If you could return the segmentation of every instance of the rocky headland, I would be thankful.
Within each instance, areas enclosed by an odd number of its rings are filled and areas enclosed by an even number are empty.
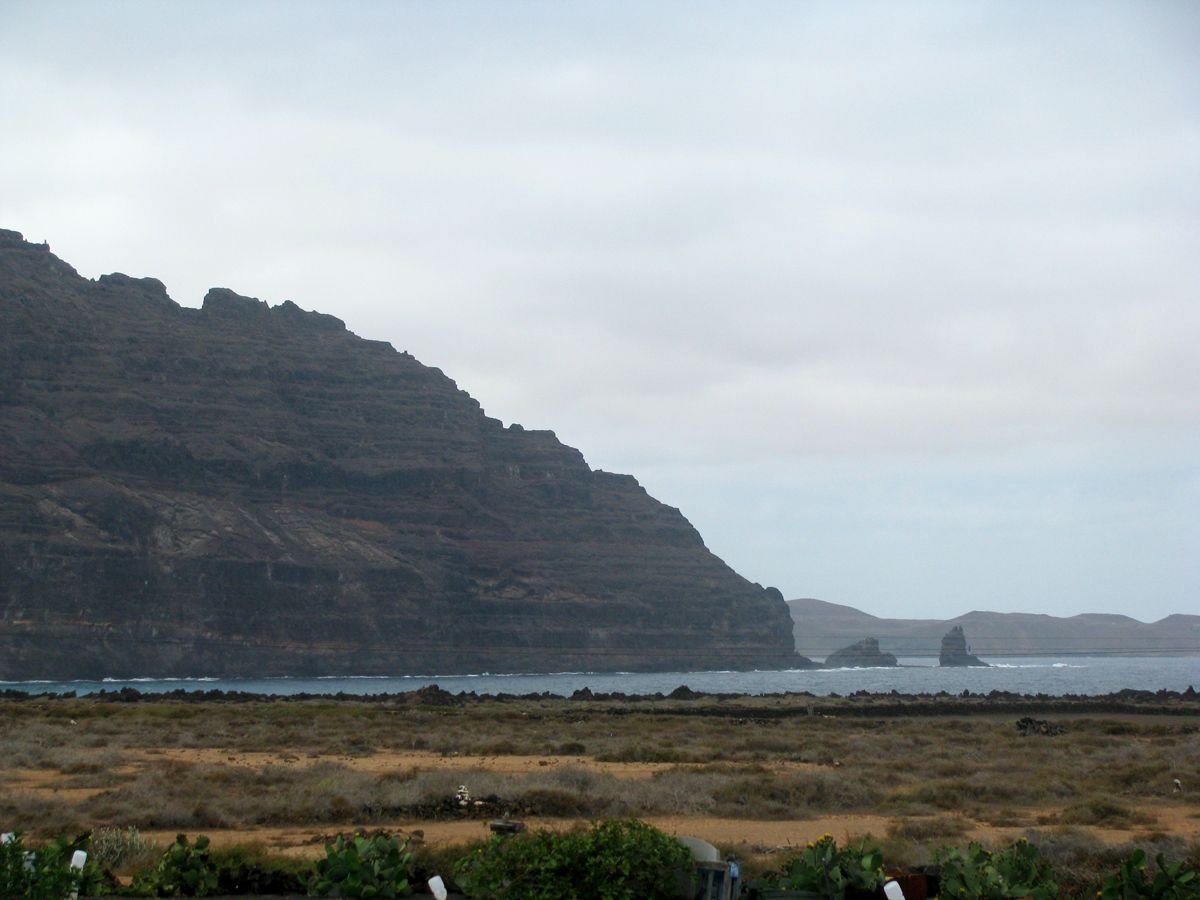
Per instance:
[[[632,477],[590,469],[581,454],[547,432],[502,425],[444,374],[383,342],[361,339],[334,317],[213,288],[200,309],[180,307],[157,280],[115,274],[87,280],[46,248],[0,230],[0,679],[208,675],[298,675],[777,667],[808,663],[794,655],[791,618],[781,593],[745,580],[713,555],[680,512],[653,499]]]

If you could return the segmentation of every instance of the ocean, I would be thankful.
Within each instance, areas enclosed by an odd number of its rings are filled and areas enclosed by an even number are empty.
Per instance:
[[[305,693],[363,695],[406,692],[434,684],[451,693],[506,694],[548,693],[565,696],[585,687],[596,693],[666,694],[683,685],[700,692],[758,694],[805,692],[824,696],[865,691],[876,693],[986,693],[994,690],[1055,696],[1109,694],[1124,689],[1185,691],[1190,685],[1200,689],[1200,656],[1184,657],[1124,657],[994,658],[990,668],[939,668],[936,658],[902,658],[900,667],[864,669],[664,672],[650,673],[606,672],[573,672],[537,674],[422,675],[303,678],[196,678],[0,682],[0,688],[18,691],[85,694],[131,687],[143,692],[224,690],[276,695]]]

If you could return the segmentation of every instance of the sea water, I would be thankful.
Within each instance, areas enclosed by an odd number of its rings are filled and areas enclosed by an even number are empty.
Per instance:
[[[875,693],[986,693],[993,690],[1054,696],[1109,694],[1124,689],[1185,691],[1190,685],[1200,689],[1200,657],[1066,657],[994,658],[989,668],[939,668],[936,658],[902,658],[900,667],[857,669],[729,671],[687,671],[644,673],[612,672],[571,672],[544,674],[407,675],[309,678],[204,678],[0,682],[0,689],[14,689],[34,693],[75,691],[78,695],[130,687],[145,692],[226,690],[275,695],[344,693],[358,695],[407,692],[434,684],[451,693],[506,694],[547,693],[566,696],[585,687],[595,693],[666,694],[683,685],[699,692],[757,694],[808,692],[817,695],[848,694],[862,690]]]

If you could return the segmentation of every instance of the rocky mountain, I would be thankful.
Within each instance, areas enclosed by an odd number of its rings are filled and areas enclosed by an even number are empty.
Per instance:
[[[876,617],[847,606],[814,599],[788,600],[794,624],[797,652],[822,658],[860,635],[868,634],[877,637],[883,650],[902,656],[937,656],[943,635],[954,626],[962,627],[969,635],[974,654],[984,657],[1086,654],[1200,654],[1200,616],[1176,614],[1148,624],[1126,616],[1089,614],[1066,617],[1019,613],[972,612],[947,620],[893,619]]]
[[[114,274],[93,281],[15,232],[0,230],[0,679],[120,676],[425,673],[796,666],[789,614],[780,592],[749,583],[713,555],[679,511],[656,501],[630,476],[596,471],[552,433],[501,425],[445,375],[382,342],[360,339],[334,317],[212,289],[200,309],[180,307],[157,280]]]

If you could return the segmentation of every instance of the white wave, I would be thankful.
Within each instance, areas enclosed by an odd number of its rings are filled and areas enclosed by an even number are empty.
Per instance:
[[[71,683],[96,683],[109,684],[132,683],[163,683],[233,681],[237,679],[225,679],[209,676],[191,676],[187,677],[139,677],[119,678],[105,677],[96,682],[85,680]]]

